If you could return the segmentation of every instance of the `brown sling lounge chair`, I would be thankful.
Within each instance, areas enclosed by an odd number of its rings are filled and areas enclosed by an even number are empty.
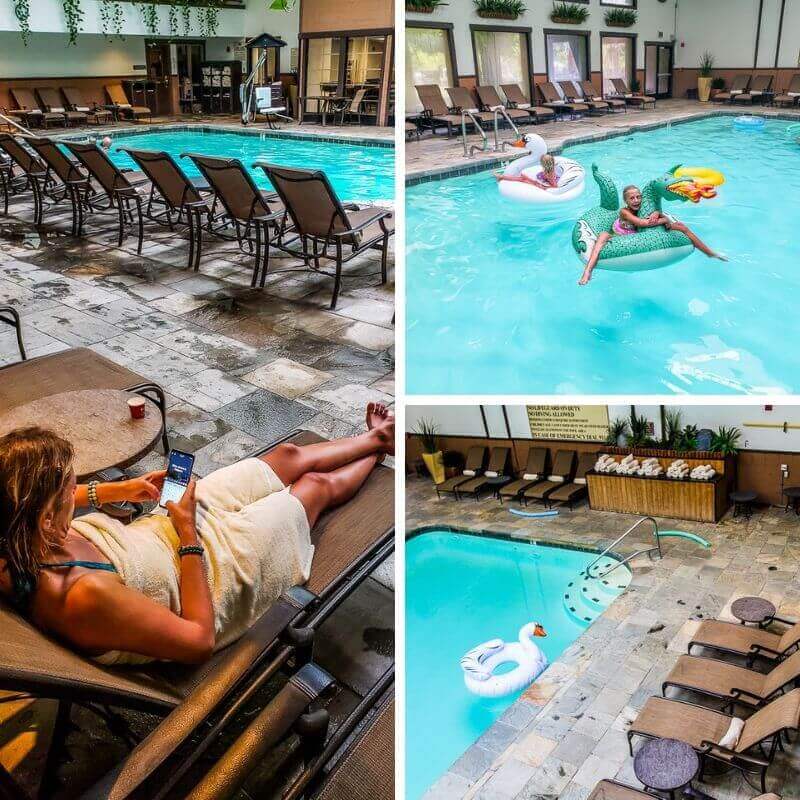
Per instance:
[[[67,127],[74,125],[84,125],[87,121],[87,116],[83,112],[72,110],[68,110],[57,90],[51,87],[37,88],[35,91],[40,103],[47,112],[59,114],[63,114],[65,118]]]
[[[560,95],[555,85],[551,82],[538,83],[538,88],[544,100],[543,106],[553,109],[556,114],[566,112],[573,118],[582,114],[590,112],[589,106],[584,103],[569,102]]]
[[[472,446],[468,451],[465,461],[464,470],[461,474],[448,479],[441,483],[436,485],[437,497],[440,499],[442,494],[451,494],[456,495],[458,487],[478,475],[482,473],[484,464],[486,459],[486,448],[482,446]]]
[[[324,172],[317,170],[304,170],[288,168],[256,160],[253,166],[263,169],[282,201],[296,233],[302,243],[302,252],[280,244],[284,251],[302,258],[306,266],[321,274],[334,278],[330,309],[336,308],[343,275],[343,265],[369,250],[378,250],[381,254],[380,276],[382,285],[388,281],[388,256],[389,240],[394,234],[394,215],[387,209],[376,206],[361,208],[350,204],[346,206],[342,204]],[[333,262],[335,271],[331,273],[321,268],[320,261]],[[261,286],[267,276],[268,264],[264,264]],[[378,272],[359,274],[362,278]]]
[[[513,499],[535,484],[544,481],[547,470],[549,452],[547,448],[537,447],[531,447],[528,452],[526,468],[519,473],[518,479],[502,487],[499,492],[501,503],[504,498]]]
[[[800,73],[795,73],[792,77],[789,85],[786,91],[776,95],[773,99],[773,103],[783,106],[796,106],[800,96]]]
[[[113,119],[113,114],[110,110],[102,108],[96,103],[90,104],[86,102],[80,89],[73,87],[63,87],[62,91],[66,99],[68,109],[84,114],[89,122],[99,125],[108,123]]]
[[[437,127],[446,126],[448,139],[453,135],[454,130],[460,130],[462,123],[462,116],[453,112],[447,105],[442,94],[441,88],[435,84],[430,85],[416,85],[416,90],[423,108],[423,113],[421,117],[421,122],[430,127],[434,135]],[[467,128],[474,128],[474,123],[467,117],[465,123]]]
[[[737,704],[751,710],[767,703],[786,688],[800,680],[800,652],[796,652],[775,666],[766,674],[717,660],[686,655],[682,655],[662,684],[662,694],[667,697],[666,688],[675,688],[726,701],[725,707],[734,710]]]
[[[721,102],[732,101],[734,97],[745,93],[749,86],[752,76],[749,74],[738,74],[734,79],[729,90],[718,93],[712,98],[714,102]]]
[[[569,101],[575,103],[581,103],[588,106],[590,112],[597,112],[601,115],[606,115],[609,111],[609,103],[604,100],[594,100],[583,96],[573,81],[559,81],[559,85],[565,98]]]
[[[493,124],[494,116],[493,112],[480,110],[478,102],[470,90],[465,87],[448,87],[447,91],[453,104],[453,108],[460,114],[463,111],[469,111],[478,121],[482,126],[486,125],[490,126]]]
[[[524,110],[536,119],[537,124],[542,121],[553,120],[556,115],[553,109],[540,106],[534,106],[525,96],[518,84],[504,84],[500,87],[507,100],[507,107],[513,109]]]
[[[800,722],[800,689],[795,689],[762,707],[744,721],[744,726],[735,744],[730,748],[718,744],[730,729],[733,716],[689,703],[652,696],[640,711],[627,733],[631,755],[633,755],[633,738],[637,736],[648,738],[675,738],[692,746],[701,758],[701,780],[706,759],[717,760],[744,773],[759,774],[762,792],[766,792],[766,774],[784,734],[797,729]]]
[[[508,474],[511,452],[510,447],[493,447],[490,452],[489,461],[483,475],[477,476],[458,486],[456,492],[458,499],[471,494],[477,502],[480,491],[488,487],[490,479]]]
[[[529,110],[518,108],[507,107],[503,102],[499,94],[494,86],[477,86],[476,91],[483,110],[493,113],[495,108],[501,108],[512,121],[530,121],[536,118],[536,113],[531,114]]]
[[[35,99],[33,93],[30,89],[18,88],[11,88],[9,91],[18,108],[7,111],[9,115],[21,118],[27,127],[42,127],[47,128],[53,125],[63,127],[66,123],[66,115],[62,113],[43,111]]]
[[[66,741],[72,703],[128,708],[163,715],[172,711],[169,726],[159,727],[139,746],[148,748],[147,770],[155,770],[179,745],[193,738],[192,753],[201,754],[197,735],[206,746],[219,730],[206,724],[209,714],[223,702],[231,713],[241,710],[248,697],[245,687],[257,672],[274,671],[294,655],[303,663],[302,650],[310,647],[309,633],[302,629],[315,630],[394,549],[394,479],[392,470],[381,465],[373,471],[355,498],[323,515],[311,532],[315,553],[308,582],[304,586],[288,589],[243,637],[199,667],[157,662],[133,669],[104,667],[52,640],[0,601],[0,690],[28,693],[35,697],[60,701],[44,783],[51,785]],[[303,430],[281,440],[300,445],[323,441],[318,435]],[[131,778],[137,785],[146,777],[140,763]],[[291,646],[275,649],[280,637]]]
[[[757,75],[752,82],[748,91],[742,94],[736,95],[731,98],[734,103],[744,102],[752,104],[757,101],[763,104],[771,102],[774,93],[771,90],[773,78],[771,75]]]
[[[606,97],[596,91],[593,81],[585,80],[580,82],[581,89],[586,100],[597,101],[602,101],[606,102],[612,111],[627,111],[627,105],[624,100],[619,98],[610,96]]]
[[[575,467],[576,452],[572,450],[562,450],[557,452],[554,459],[551,473],[546,481],[540,482],[525,491],[521,495],[527,506],[529,500],[535,500],[544,503],[547,499],[550,493],[564,486],[572,477]]]
[[[653,800],[653,798],[660,798],[659,794],[634,788],[610,779],[604,779],[597,784],[586,800]],[[753,800],[781,800],[781,796],[771,793],[766,793],[752,799]]]
[[[105,85],[105,90],[110,100],[110,104],[107,108],[113,112],[116,117],[122,116],[131,120],[138,121],[148,116],[152,122],[152,112],[148,107],[142,106],[135,106],[130,103],[121,84]]]
[[[775,617],[775,620],[791,626],[782,635],[766,630],[718,620],[704,620],[689,643],[688,650],[690,655],[693,647],[702,647],[745,657],[750,666],[758,656],[773,661],[779,661],[796,651],[800,645],[800,623],[793,624]]]
[[[573,503],[585,497],[588,493],[586,478],[586,473],[593,469],[597,459],[597,453],[582,453],[578,460],[578,465],[572,482],[561,485],[549,494],[546,499],[546,503],[550,507],[556,502],[565,504],[572,510]]]
[[[626,82],[622,79],[614,78],[611,82],[619,98],[624,100],[628,105],[632,105],[644,110],[647,105],[651,105],[655,110],[656,102],[656,98],[638,93],[631,92]]]

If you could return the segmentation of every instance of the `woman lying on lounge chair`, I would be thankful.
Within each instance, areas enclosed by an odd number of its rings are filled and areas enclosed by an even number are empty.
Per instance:
[[[305,446],[281,444],[263,456],[227,466],[190,485],[179,503],[167,503],[168,515],[144,515],[127,526],[99,511],[73,519],[74,508],[123,500],[158,500],[165,472],[155,472],[127,481],[86,486],[76,485],[71,444],[41,427],[21,429],[0,438],[0,565],[0,590],[38,626],[104,663],[138,663],[154,659],[198,664],[242,635],[285,589],[307,581],[313,554],[309,532],[323,512],[352,498],[384,455],[393,453],[394,419],[383,405],[369,403],[366,414],[367,432],[355,437]]]

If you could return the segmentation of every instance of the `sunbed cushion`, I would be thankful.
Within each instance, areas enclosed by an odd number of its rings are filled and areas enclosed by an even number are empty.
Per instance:
[[[549,481],[557,483],[563,483],[565,479],[564,476],[558,475],[549,475],[548,478]]]
[[[735,750],[744,727],[744,720],[736,717],[731,719],[730,725],[727,731],[717,744],[729,750]]]
[[[497,478],[498,476],[498,472],[492,470],[488,470],[485,472],[485,476],[489,478]]]
[[[465,476],[471,477],[475,477],[477,471],[469,469],[464,469],[461,473]]]

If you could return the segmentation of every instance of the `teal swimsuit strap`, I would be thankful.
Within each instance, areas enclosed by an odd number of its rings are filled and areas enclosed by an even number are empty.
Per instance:
[[[94,570],[98,570],[112,572],[118,572],[112,563],[76,560],[57,563],[41,563],[39,566],[43,568],[59,568],[80,567]]]

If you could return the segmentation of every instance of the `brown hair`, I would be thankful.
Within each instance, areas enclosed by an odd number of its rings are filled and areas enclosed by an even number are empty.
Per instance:
[[[550,172],[554,170],[555,166],[555,161],[554,157],[550,154],[544,154],[540,160],[540,164],[544,172]]]
[[[623,200],[625,200],[629,191],[634,190],[635,190],[639,191],[639,187],[635,185],[627,185],[623,190],[622,197],[623,195]]]
[[[39,427],[29,427],[16,430],[0,438],[0,519],[4,520],[4,526],[0,531],[0,557],[5,558],[14,586],[21,584],[34,585],[39,572],[39,564],[49,548],[49,543],[41,536],[39,528],[41,514],[52,504],[58,509],[71,472],[74,452],[71,444],[53,432]]]

